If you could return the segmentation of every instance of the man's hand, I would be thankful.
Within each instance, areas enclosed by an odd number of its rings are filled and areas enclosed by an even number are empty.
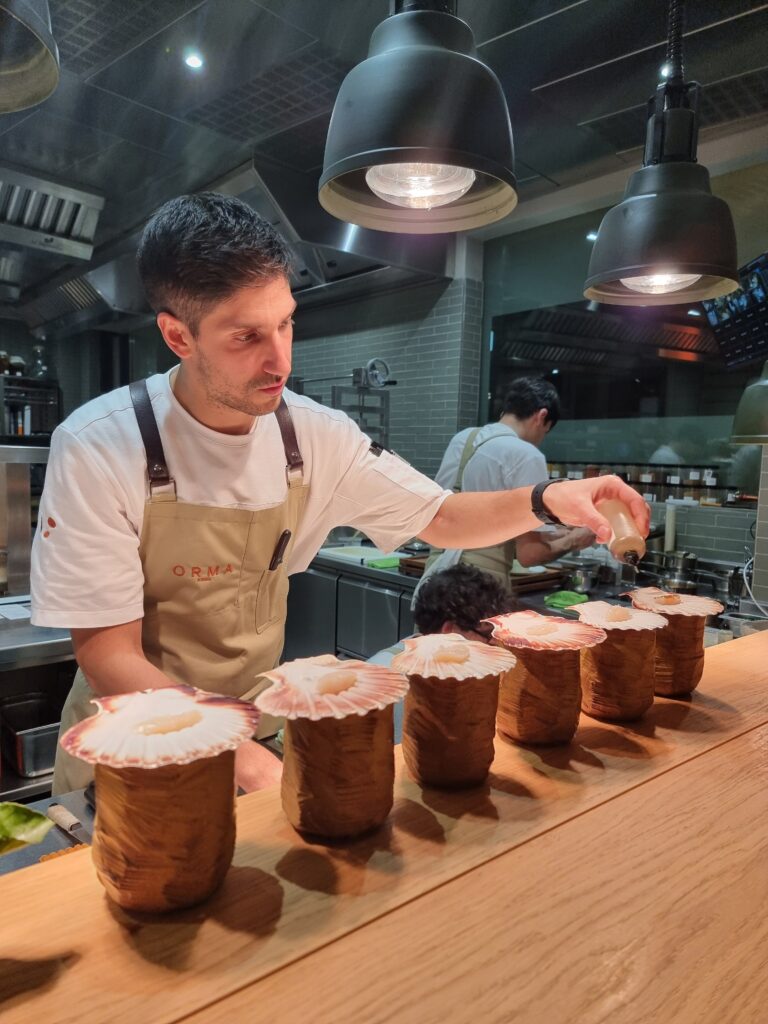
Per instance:
[[[282,775],[282,764],[278,757],[261,745],[252,740],[248,740],[238,747],[235,754],[235,776],[237,785],[247,792],[268,788],[279,783]]]
[[[544,506],[555,516],[568,525],[586,527],[594,533],[599,544],[610,541],[612,531],[609,523],[596,507],[602,501],[609,499],[618,499],[628,507],[642,537],[648,536],[650,522],[650,509],[644,499],[632,488],[614,474],[592,478],[566,481],[547,488],[543,496]]]

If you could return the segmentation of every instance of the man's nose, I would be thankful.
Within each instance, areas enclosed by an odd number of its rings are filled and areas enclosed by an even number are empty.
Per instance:
[[[265,372],[276,376],[285,377],[289,375],[291,369],[290,346],[283,338],[277,336],[272,339],[269,351],[265,360],[264,367]]]

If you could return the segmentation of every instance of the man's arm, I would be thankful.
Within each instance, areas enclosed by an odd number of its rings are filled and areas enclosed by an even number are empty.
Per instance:
[[[103,696],[140,690],[161,688],[176,685],[174,681],[149,662],[143,652],[141,641],[141,619],[126,623],[99,628],[71,630],[74,652],[79,665],[95,693]],[[235,768],[236,780],[239,786],[248,792],[268,787],[280,781],[282,767],[278,758],[271,752],[250,739],[236,749]]]
[[[541,524],[531,510],[531,486],[500,492],[471,492],[448,495],[427,527],[418,536],[435,547],[448,548],[474,548],[494,545],[538,528]],[[548,488],[544,495],[544,504],[553,515],[567,525],[586,527],[594,532],[599,543],[607,543],[611,535],[610,525],[595,507],[600,501],[612,498],[621,500],[628,506],[642,536],[646,536],[649,528],[650,514],[648,506],[638,493],[616,476],[603,476],[595,478],[560,482]]]
[[[157,689],[174,685],[174,681],[149,662],[143,652],[141,641],[141,618],[130,622],[107,627],[71,629],[71,634],[75,656],[91,687],[97,695],[104,696],[148,689]]]
[[[534,531],[520,536],[515,541],[516,557],[522,566],[528,567],[547,563],[568,553],[588,547],[595,543],[595,535],[587,528],[556,528],[553,532]]]

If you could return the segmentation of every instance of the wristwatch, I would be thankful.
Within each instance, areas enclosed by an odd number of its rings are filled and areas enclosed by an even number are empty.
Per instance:
[[[562,521],[551,513],[546,507],[544,503],[543,496],[544,492],[549,486],[564,482],[564,478],[555,480],[546,480],[539,483],[533,487],[531,495],[531,509],[534,515],[542,522],[548,525],[565,525]]]

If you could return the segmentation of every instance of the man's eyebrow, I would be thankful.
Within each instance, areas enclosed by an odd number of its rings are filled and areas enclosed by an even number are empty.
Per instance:
[[[258,323],[242,323],[235,321],[227,321],[221,326],[226,330],[257,330],[261,328],[262,324]],[[298,307],[297,302],[283,320],[289,319],[296,311]]]

